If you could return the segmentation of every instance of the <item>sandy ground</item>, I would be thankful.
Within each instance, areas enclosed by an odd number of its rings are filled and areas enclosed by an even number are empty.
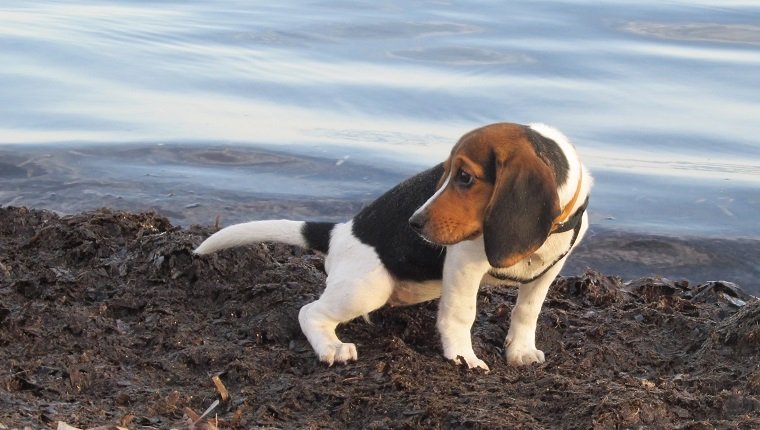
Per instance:
[[[0,373],[0,428],[56,428],[61,421],[77,427],[176,428],[618,428],[760,429],[760,302],[729,282],[673,282],[659,277],[628,282],[590,270],[577,276],[559,278],[553,286],[540,317],[537,344],[547,353],[545,364],[514,368],[505,365],[502,344],[516,296],[514,289],[488,285],[481,289],[473,334],[476,352],[491,366],[491,372],[471,371],[442,358],[435,328],[436,302],[403,308],[384,308],[371,315],[371,325],[361,319],[340,327],[339,335],[358,344],[360,359],[354,364],[327,367],[317,362],[297,324],[298,307],[318,297],[324,285],[323,260],[319,255],[288,246],[266,244],[227,251],[207,257],[192,257],[191,250],[214,229],[210,227],[177,228],[162,216],[102,210],[64,217],[46,211],[0,207]],[[212,381],[215,375],[231,395],[202,420],[193,419],[221,396]]]

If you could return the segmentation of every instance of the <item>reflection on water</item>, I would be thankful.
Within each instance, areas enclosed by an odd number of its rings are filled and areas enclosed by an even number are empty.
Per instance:
[[[413,170],[443,160],[460,134],[493,121],[546,122],[570,134],[592,170],[600,173],[593,205],[618,227],[646,230],[655,224],[678,235],[685,228],[695,233],[741,235],[747,223],[738,216],[714,226],[710,217],[696,221],[682,214],[700,211],[701,193],[689,190],[690,178],[733,197],[743,209],[730,212],[744,214],[756,207],[760,179],[760,3],[735,1],[618,2],[540,1],[443,3],[310,1],[261,3],[237,1],[93,2],[5,0],[0,9],[0,143],[54,145],[76,142],[120,148],[125,144],[194,144],[198,142],[276,148],[302,156],[348,156],[367,165],[404,161]],[[265,174],[274,195],[310,194],[341,199],[340,186],[328,181],[312,188],[275,170]],[[638,212],[652,186],[683,207],[667,221],[656,217],[657,206]],[[146,166],[102,158],[111,173],[126,180]],[[380,185],[345,176],[361,193],[379,193]],[[187,160],[183,177],[208,179],[206,170]],[[14,178],[18,165],[6,164],[0,178]],[[639,194],[635,204],[629,197],[632,187]],[[245,179],[219,176],[221,183]],[[626,213],[638,213],[642,219],[625,218]]]

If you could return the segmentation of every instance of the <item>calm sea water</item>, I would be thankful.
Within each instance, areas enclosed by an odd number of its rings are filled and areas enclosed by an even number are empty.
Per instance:
[[[415,170],[442,161],[457,138],[472,128],[496,121],[543,122],[558,127],[571,137],[597,178],[592,204],[594,223],[604,228],[682,236],[760,238],[760,2],[754,1],[472,1],[468,2],[346,1],[253,2],[249,1],[3,1],[0,5],[0,141],[5,161],[0,162],[0,204],[26,204],[63,210],[127,201],[160,202],[168,212],[174,195],[191,193],[197,202],[177,201],[184,210],[224,196],[231,201],[255,197],[269,200],[268,214],[278,214],[277,200],[309,199],[366,200]],[[323,159],[278,170],[279,157],[303,160]],[[47,191],[25,185],[31,176],[47,182]],[[269,151],[264,156],[243,155],[246,147]],[[87,188],[67,197],[64,191],[84,182]],[[161,158],[156,151],[174,147],[172,157]],[[65,184],[57,192],[49,189],[57,179]],[[281,205],[281,215],[300,214]]]

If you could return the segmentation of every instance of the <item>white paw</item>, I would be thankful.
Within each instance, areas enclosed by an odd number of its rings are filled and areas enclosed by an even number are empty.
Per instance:
[[[508,364],[515,366],[528,365],[534,363],[542,363],[546,360],[543,351],[537,349],[533,346],[527,345],[520,345],[513,343],[507,345],[506,358]]]
[[[324,346],[318,351],[316,351],[321,361],[331,366],[335,363],[346,363],[349,361],[357,361],[357,350],[355,344],[349,343],[336,342]]]
[[[486,371],[490,371],[490,369],[486,363],[484,361],[473,355],[472,357],[466,358],[465,359],[469,369],[478,368]]]
[[[486,371],[490,371],[488,365],[482,360],[473,354],[464,355],[460,354],[450,357],[445,357],[454,361],[458,365],[466,364],[469,369],[479,368]]]

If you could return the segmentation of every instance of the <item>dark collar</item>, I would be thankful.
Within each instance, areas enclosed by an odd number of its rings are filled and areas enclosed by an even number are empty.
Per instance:
[[[580,224],[582,218],[588,206],[589,198],[587,197],[583,204],[576,211],[573,215],[564,222],[556,225],[556,226],[552,232],[552,234],[566,232],[577,228]]]
[[[572,230],[574,231],[573,235],[567,250],[554,259],[555,260],[536,275],[530,278],[523,278],[504,274],[493,271],[489,271],[489,275],[499,280],[505,281],[509,281],[521,284],[526,284],[534,281],[542,276],[547,272],[561,260],[571,251],[577,240],[582,224],[582,218],[588,206],[589,200],[588,195],[583,204],[576,211],[573,215],[564,222],[556,226],[553,230],[551,234],[563,233]]]

